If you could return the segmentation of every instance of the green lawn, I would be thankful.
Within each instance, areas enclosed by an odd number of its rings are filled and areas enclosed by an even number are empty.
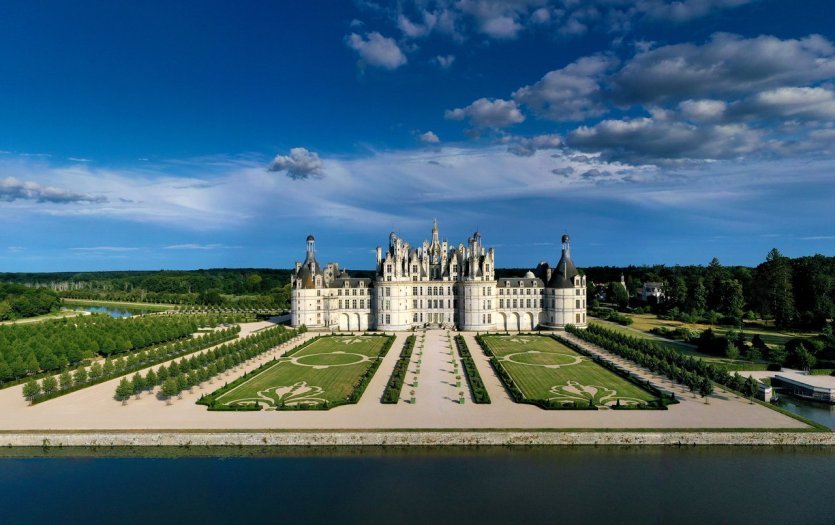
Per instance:
[[[658,399],[657,397],[555,340],[545,336],[510,336],[488,335],[483,339],[528,400],[552,400],[569,404],[573,402],[587,403],[592,398],[597,406],[615,405],[619,399],[622,405],[639,404]]]
[[[119,307],[156,312],[167,311],[178,307],[172,304],[150,303],[139,302],[117,301],[91,300],[87,300],[63,298],[61,303],[67,307],[78,306],[83,307],[88,306]]]
[[[256,402],[269,409],[282,408],[281,405],[291,408],[303,405],[314,406],[326,402],[331,403],[345,401],[354,389],[356,383],[378,357],[388,338],[377,336],[359,336],[353,337],[329,336],[320,338],[291,356],[278,359],[275,364],[217,398],[216,404],[231,406],[252,405]]]

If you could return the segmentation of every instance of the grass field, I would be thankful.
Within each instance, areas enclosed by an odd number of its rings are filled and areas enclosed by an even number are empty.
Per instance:
[[[723,335],[732,329],[726,326],[710,325],[695,323],[687,323],[671,320],[663,320],[652,314],[626,314],[633,319],[633,323],[630,327],[642,331],[647,332],[657,327],[675,328],[679,327],[703,331],[710,328],[718,335]],[[771,346],[784,345],[788,340],[798,337],[812,337],[817,334],[813,332],[803,332],[785,331],[765,326],[760,322],[744,321],[742,329],[749,341],[754,334],[759,334],[765,343]]]
[[[241,384],[218,397],[216,401],[218,405],[234,406],[253,405],[257,402],[268,409],[297,408],[302,405],[311,406],[345,401],[354,389],[356,383],[378,357],[388,338],[377,336],[332,336],[321,338],[290,356],[278,359],[275,364]]]
[[[67,307],[77,306],[81,307],[98,306],[134,309],[155,312],[167,311],[176,308],[176,305],[170,304],[148,303],[138,302],[116,301],[86,300],[63,298],[61,303]]]
[[[596,406],[611,406],[620,401],[621,405],[636,405],[659,399],[650,393],[549,337],[532,335],[518,336],[492,336],[484,336],[484,340],[527,399],[534,400],[548,400],[569,404],[576,402],[585,404],[592,398]]]
[[[739,370],[748,370],[752,371],[759,370],[765,370],[767,365],[764,363],[754,363],[744,360],[736,360],[723,357],[713,356],[698,351],[695,346],[681,342],[660,338],[648,333],[637,327],[638,323],[637,321],[628,327],[609,322],[593,319],[590,323],[600,325],[608,329],[634,337],[651,340],[659,346],[669,348],[688,356],[695,357],[724,368],[730,371]],[[630,315],[633,318],[638,316]]]

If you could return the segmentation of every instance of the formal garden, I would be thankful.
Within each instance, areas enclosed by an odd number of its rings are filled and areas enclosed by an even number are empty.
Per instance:
[[[513,335],[485,335],[477,338],[501,380],[517,402],[530,403],[548,409],[651,408],[661,408],[659,396],[597,363],[551,337],[532,334]]]
[[[200,401],[214,410],[250,410],[254,409],[281,410],[328,409],[358,401],[381,361],[394,341],[394,337],[382,335],[346,336],[324,336],[310,340],[257,370],[213,393]]]

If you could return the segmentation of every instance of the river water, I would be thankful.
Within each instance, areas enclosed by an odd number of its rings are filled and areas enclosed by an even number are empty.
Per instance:
[[[386,449],[339,449],[278,456],[280,449],[254,451],[265,457],[241,457],[228,450],[208,452],[221,457],[49,457],[0,459],[0,515],[3,523],[296,523],[372,524],[377,523],[463,524],[560,523],[773,523],[832,524],[835,520],[835,450],[822,448],[671,447],[637,448],[576,447],[572,448]],[[47,456],[63,455],[68,451],[48,451]],[[169,455],[173,452],[158,448],[155,454]]]

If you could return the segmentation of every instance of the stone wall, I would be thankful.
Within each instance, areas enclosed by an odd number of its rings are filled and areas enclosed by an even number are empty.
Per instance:
[[[307,432],[303,431],[271,432],[208,432],[204,431],[152,432],[115,432],[34,432],[0,433],[0,447],[109,447],[132,446],[378,446],[454,446],[605,445],[685,445],[710,445],[765,446],[784,445],[835,446],[835,432],[613,432],[509,431],[361,431]]]

